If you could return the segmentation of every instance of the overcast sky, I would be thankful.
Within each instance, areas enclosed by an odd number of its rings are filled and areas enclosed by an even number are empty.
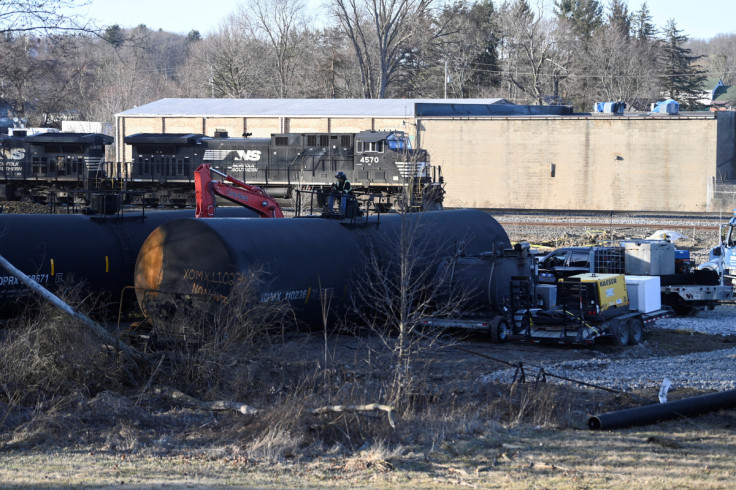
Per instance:
[[[90,6],[78,11],[96,20],[102,25],[118,24],[122,27],[134,27],[142,23],[150,28],[185,34],[192,30],[197,30],[203,35],[212,32],[225,17],[236,10],[237,5],[244,2],[233,0],[92,0]],[[679,28],[691,38],[708,39],[719,33],[736,34],[736,0],[648,0],[648,5],[656,26],[663,27],[669,18],[674,18]],[[318,21],[319,14],[327,10],[322,6],[325,0],[308,0],[309,10]],[[629,0],[629,11],[637,11],[642,2],[638,0]],[[548,11],[553,2],[547,0]],[[496,0],[494,4],[499,5],[502,1]],[[530,0],[530,4],[535,5],[535,0]],[[604,4],[608,5],[608,0],[603,0]]]

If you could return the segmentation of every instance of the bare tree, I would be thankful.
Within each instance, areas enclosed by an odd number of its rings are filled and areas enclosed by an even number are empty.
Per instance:
[[[72,31],[91,31],[87,22],[80,22],[80,17],[73,13],[74,9],[89,4],[89,0],[9,0],[0,1],[0,34],[12,34],[37,32]]]
[[[268,53],[275,66],[278,97],[282,98],[287,97],[296,71],[300,62],[302,53],[306,51],[307,45],[301,42],[306,29],[306,17],[304,3],[300,0],[253,0],[245,4],[241,5],[234,17],[234,22],[245,30],[251,37],[269,47]]]
[[[351,296],[359,323],[375,332],[386,347],[391,361],[386,401],[391,405],[402,406],[414,387],[413,383],[419,378],[416,363],[418,354],[440,347],[437,343],[442,331],[425,331],[424,320],[432,316],[457,317],[467,306],[469,291],[450,282],[451,267],[441,267],[449,257],[464,245],[438,238],[436,224],[432,222],[433,212],[420,213],[409,212],[411,197],[415,190],[411,181],[405,185],[398,211],[400,222],[386,231],[378,230],[380,246],[368,251],[365,258],[365,273],[360,279],[352,282]],[[472,231],[468,229],[468,236],[461,239],[472,241]]]
[[[700,61],[710,77],[722,80],[725,85],[732,85],[736,83],[736,34],[718,34],[708,41],[696,40],[692,40],[686,45],[694,54],[702,57]]]
[[[554,92],[551,75],[556,71],[561,76],[560,70],[565,70],[564,62],[557,62],[556,55],[555,24],[547,20],[540,14],[535,13],[526,0],[516,0],[511,4],[504,4],[500,17],[500,26],[502,35],[501,52],[501,60],[503,68],[503,75],[509,85],[507,95],[511,99],[520,99],[541,105],[545,101],[545,96]]]
[[[241,28],[236,16],[230,16],[222,23],[217,31],[191,47],[189,59],[180,71],[184,91],[192,96],[235,98],[244,98],[256,96],[266,96],[263,64],[265,56],[265,47],[259,42],[253,41]]]
[[[588,102],[592,100],[622,101],[629,105],[636,99],[646,95],[646,78],[641,78],[646,72],[646,67],[640,66],[640,59],[637,55],[637,44],[623,35],[617,27],[605,27],[595,33],[589,45],[588,69],[586,73],[592,79],[588,86],[596,88],[592,91],[592,96],[587,97]]]
[[[116,35],[111,38],[91,36],[80,39],[80,58],[85,64],[85,78],[79,81],[79,93],[83,94],[79,102],[80,116],[93,120],[111,121],[115,113],[164,97],[178,95],[178,85],[176,79],[177,67],[183,63],[187,52],[187,42],[185,36],[161,31],[152,31],[143,26],[139,26],[134,29],[115,31]]]
[[[428,15],[432,0],[334,0],[333,12],[341,28],[353,45],[357,61],[360,68],[363,87],[364,98],[384,98],[387,89],[394,80],[402,62],[401,52],[409,41],[417,34],[418,19]]]
[[[85,65],[78,57],[79,51],[73,36],[45,36],[41,38],[26,34],[0,38],[0,98],[8,105],[15,116],[27,118],[33,125],[48,125],[58,122],[57,115],[77,109],[78,94],[74,89],[74,84],[85,75]]]
[[[305,52],[305,76],[301,78],[302,91],[316,97],[331,98],[360,98],[362,94],[361,76],[358,68],[354,61],[354,54],[347,41],[345,34],[337,27],[330,27],[312,35],[314,49]]]
[[[496,35],[495,29],[496,15],[491,2],[469,4],[466,0],[459,0],[451,5],[447,5],[440,10],[433,22],[434,28],[430,34],[432,37],[427,44],[431,49],[424,55],[431,60],[425,60],[423,65],[436,66],[434,77],[430,81],[438,87],[432,96],[448,95],[463,98],[473,96],[481,84],[497,83],[498,77],[498,69],[495,45]]]

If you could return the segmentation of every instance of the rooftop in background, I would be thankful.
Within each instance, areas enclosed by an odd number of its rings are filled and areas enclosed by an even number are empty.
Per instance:
[[[736,86],[726,85],[721,79],[715,78],[709,78],[703,83],[702,88],[705,95],[700,102],[705,105],[710,107],[710,111],[733,110],[736,106]]]
[[[515,105],[504,99],[497,98],[477,99],[227,99],[205,98],[166,98],[119,113],[117,116],[231,116],[248,115],[289,117],[328,116],[402,117],[484,115],[556,115],[571,114],[571,109],[566,106],[541,106]]]
[[[713,101],[718,103],[723,102],[732,102],[736,101],[736,86],[720,85],[715,90],[713,94]]]

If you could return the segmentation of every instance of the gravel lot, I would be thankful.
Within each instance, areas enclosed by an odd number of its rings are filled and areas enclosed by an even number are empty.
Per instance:
[[[664,355],[653,342],[645,339],[642,345],[627,348],[621,353],[600,352],[590,358],[549,362],[540,360],[546,371],[557,375],[625,391],[644,389],[658,389],[666,376],[672,382],[671,390],[686,388],[722,391],[736,388],[736,347],[674,356]],[[603,218],[596,216],[554,216],[548,217],[500,214],[495,216],[504,226],[512,241],[526,240],[537,246],[557,247],[594,244],[600,240],[630,238],[645,238],[658,230],[664,229],[677,231],[688,238],[676,241],[677,248],[690,250],[692,259],[698,264],[708,261],[708,251],[718,243],[718,229],[703,229],[698,227],[716,227],[729,219],[699,218],[677,218],[618,216]],[[697,342],[704,335],[727,337],[736,335],[736,305],[723,304],[710,311],[702,311],[691,317],[677,317],[661,320],[652,328],[692,334],[692,341]],[[481,381],[498,381],[511,382],[516,370],[510,369],[491,373],[481,377]],[[545,221],[553,225],[564,223],[570,226],[548,226],[536,224]],[[610,226],[587,226],[592,222],[605,222]],[[548,378],[549,383],[567,383],[555,378]]]
[[[546,371],[556,375],[623,391],[659,388],[666,376],[672,383],[670,390],[688,388],[719,391],[736,389],[736,347],[673,356],[663,355],[647,337],[641,345],[623,348],[619,351],[589,351],[596,354],[589,358],[548,362],[542,358],[540,363]],[[702,339],[701,334],[724,336],[736,336],[736,305],[720,305],[711,311],[703,311],[693,317],[661,319],[652,330],[675,330],[692,336],[692,343]],[[511,382],[515,374],[515,369],[506,369],[481,376],[481,381]],[[557,378],[548,378],[549,383],[569,383]],[[733,345],[736,337],[730,337],[730,344],[724,342],[723,346]]]

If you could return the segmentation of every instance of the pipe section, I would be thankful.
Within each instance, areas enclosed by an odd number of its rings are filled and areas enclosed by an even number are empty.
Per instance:
[[[603,430],[623,428],[631,426],[652,424],[661,421],[677,417],[686,417],[699,415],[707,412],[724,408],[731,408],[736,407],[736,389],[727,391],[715,393],[664,403],[650,405],[601,414],[590,417],[588,421],[588,427],[592,430]]]

